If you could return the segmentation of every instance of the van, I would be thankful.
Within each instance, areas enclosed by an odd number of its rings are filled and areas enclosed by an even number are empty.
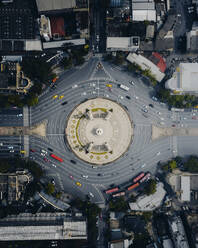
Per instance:
[[[119,87],[124,90],[127,91],[129,91],[129,87],[126,86],[122,84],[120,84]]]

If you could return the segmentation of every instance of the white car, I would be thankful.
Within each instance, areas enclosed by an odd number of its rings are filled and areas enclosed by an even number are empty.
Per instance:
[[[46,151],[42,149],[41,152],[45,154],[47,154],[47,151]]]
[[[159,152],[155,155],[159,156],[161,153],[162,152]]]
[[[21,117],[23,116],[23,114],[19,114],[16,116]]]
[[[45,154],[43,153],[41,153],[41,156],[45,156]]]
[[[84,92],[80,95],[83,96],[84,96],[88,93]]]
[[[158,99],[157,98],[153,96],[152,99],[154,101],[158,101]]]
[[[164,118],[159,118],[162,120],[164,120]]]
[[[133,81],[128,82],[133,86],[135,85]]]
[[[10,150],[11,153],[15,151],[14,150]]]
[[[51,165],[56,168],[56,165],[54,164]]]
[[[13,149],[15,147],[12,146],[8,146],[8,149]]]
[[[134,96],[136,100],[140,98],[138,96]]]
[[[118,95],[118,98],[123,99],[124,97],[120,95]]]
[[[146,166],[146,163],[145,163],[140,167],[143,168]]]
[[[82,175],[83,178],[88,179],[88,175]]]
[[[94,197],[93,193],[89,192],[89,195],[92,197]]]
[[[161,115],[161,112],[158,111],[157,114],[160,115]]]
[[[3,146],[3,143],[0,143],[0,146]]]
[[[79,86],[76,84],[72,86],[72,89],[77,88]]]

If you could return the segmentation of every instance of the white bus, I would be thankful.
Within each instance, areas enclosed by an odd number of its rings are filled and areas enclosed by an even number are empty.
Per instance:
[[[120,84],[119,87],[124,90],[127,91],[129,91],[129,87],[126,86],[122,84]]]

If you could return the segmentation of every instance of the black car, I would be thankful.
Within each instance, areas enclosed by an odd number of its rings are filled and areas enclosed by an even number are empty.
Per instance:
[[[131,97],[127,95],[126,94],[126,98],[130,100],[131,100]]]
[[[154,105],[153,104],[149,104],[150,107],[154,108]]]
[[[70,160],[71,163],[76,164],[76,161],[72,160]]]
[[[62,103],[61,104],[61,105],[65,105],[69,102],[66,101]]]
[[[53,152],[53,149],[49,148],[47,149],[52,152]]]

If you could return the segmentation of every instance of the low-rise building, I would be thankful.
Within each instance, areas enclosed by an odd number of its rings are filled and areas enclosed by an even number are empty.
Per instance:
[[[183,224],[181,219],[178,215],[177,217],[173,217],[169,219],[169,223],[171,231],[171,233],[175,247],[176,248],[189,248],[188,240],[187,239]]]
[[[130,208],[131,210],[140,211],[152,211],[161,205],[164,198],[166,194],[166,191],[165,191],[162,183],[158,183],[156,188],[156,192],[153,194],[148,196],[144,195],[137,198],[136,202],[129,203]]]
[[[107,37],[107,43],[106,47],[107,51],[135,51],[139,48],[140,38],[138,37]]]
[[[197,52],[198,50],[198,22],[194,22],[192,26],[192,30],[186,33],[187,43],[187,51],[190,52]]]
[[[173,74],[172,78],[169,79],[166,83],[166,88],[171,90],[177,93],[184,93],[182,94],[188,93],[192,94],[194,93],[198,93],[198,86],[197,82],[198,72],[198,63],[180,63],[176,70]]]
[[[76,7],[76,0],[69,0],[65,1],[61,0],[36,0],[36,2],[39,14],[40,13],[42,13],[56,11],[60,11],[62,12],[68,10],[66,9],[71,9]]]
[[[156,22],[156,16],[155,1],[153,0],[143,0],[139,1],[137,0],[133,0],[132,3],[132,20],[135,21],[143,21],[147,20],[148,21],[152,21]]]
[[[11,215],[7,217],[0,220],[0,240],[3,241],[36,240],[87,240],[87,226],[85,218],[81,217],[68,217],[66,213],[60,213],[40,213],[34,214],[26,213],[22,213],[18,215]]]
[[[165,75],[161,70],[161,63],[156,65],[151,61],[145,57],[141,55],[138,55],[134,53],[130,53],[127,57],[127,60],[132,63],[134,63],[140,66],[142,70],[149,70],[153,76],[154,76],[156,80],[160,82],[165,76]],[[156,59],[157,59],[159,60],[160,59],[156,57]]]
[[[32,177],[30,173],[27,173],[29,172],[25,170],[23,171],[17,171],[14,173],[1,173],[0,176],[0,200],[4,202],[6,203],[4,204],[10,204],[15,201],[17,201],[22,198],[21,197],[24,191],[27,184],[32,181],[33,178]]]

